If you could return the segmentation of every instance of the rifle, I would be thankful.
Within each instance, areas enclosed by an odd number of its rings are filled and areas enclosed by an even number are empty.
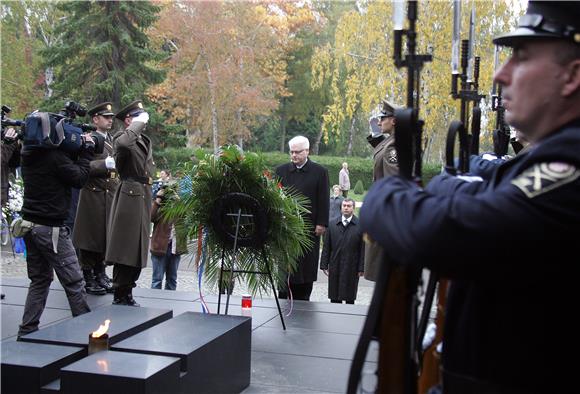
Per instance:
[[[481,120],[481,110],[478,103],[486,96],[479,94],[479,79],[480,57],[473,57],[473,73],[470,62],[473,55],[473,43],[475,11],[473,7],[470,19],[470,27],[469,40],[461,40],[461,74],[458,70],[458,50],[453,50],[452,69],[451,92],[453,99],[460,99],[460,120],[452,122],[448,130],[446,145],[446,171],[452,175],[469,172],[469,154],[478,154],[479,148],[479,139]],[[460,1],[454,1],[454,23],[453,42],[454,48],[458,45],[460,33],[458,18],[460,18]],[[457,137],[459,141],[459,156],[458,165],[455,164],[454,148]],[[474,103],[471,113],[471,127],[468,129],[468,115],[470,103]],[[473,79],[469,79],[473,75]]]
[[[496,112],[496,116],[495,127],[493,133],[493,140],[494,152],[499,158],[507,154],[510,141],[510,128],[505,121],[504,117],[505,109],[502,104],[502,86],[494,82],[493,84],[491,96],[492,100],[491,109]],[[496,45],[494,53],[494,71],[496,71],[498,67],[498,53],[499,47]]]
[[[415,394],[417,389],[418,354],[417,337],[417,311],[418,305],[417,288],[419,284],[421,270],[416,268],[394,263],[387,257],[381,267],[365,323],[355,353],[350,372],[347,393],[355,394],[360,380],[360,372],[373,334],[378,334],[380,344],[378,366],[378,393]],[[403,31],[403,14],[399,8],[394,9],[394,60],[397,68],[407,67],[407,108],[396,110],[395,146],[397,151],[400,175],[419,183],[421,182],[422,137],[423,121],[419,119],[419,102],[420,72],[425,62],[432,61],[431,55],[416,55],[416,39],[417,1],[409,1],[407,12],[409,27]],[[402,52],[403,37],[406,37],[407,53],[403,59]],[[400,1],[394,7],[402,5]]]

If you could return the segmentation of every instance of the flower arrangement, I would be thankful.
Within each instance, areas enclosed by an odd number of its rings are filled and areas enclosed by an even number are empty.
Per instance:
[[[190,241],[197,240],[201,244],[199,237],[202,227],[207,235],[206,277],[209,282],[216,284],[219,278],[223,252],[224,268],[229,270],[233,263],[236,270],[243,270],[250,291],[254,294],[271,289],[269,278],[265,275],[247,273],[247,271],[268,272],[265,264],[269,263],[274,280],[279,284],[284,283],[287,273],[295,272],[297,259],[312,245],[309,235],[312,231],[312,225],[305,220],[307,199],[295,190],[283,188],[279,180],[271,175],[261,156],[255,153],[242,153],[236,145],[223,146],[218,156],[200,150],[196,152],[197,163],[187,171],[184,179],[188,180],[187,190],[181,185],[178,199],[172,199],[161,209],[164,215],[186,231]],[[265,213],[267,224],[263,245],[268,261],[264,261],[261,246],[238,247],[235,253],[231,245],[224,242],[212,217],[214,210],[223,196],[230,193],[242,193],[250,196],[257,201]],[[240,281],[241,275],[233,278]],[[226,284],[229,279],[222,279]]]
[[[23,205],[23,187],[21,178],[17,178],[10,182],[10,187],[8,191],[8,201],[6,205],[2,209],[5,215],[7,222],[10,223],[17,217],[19,216]]]

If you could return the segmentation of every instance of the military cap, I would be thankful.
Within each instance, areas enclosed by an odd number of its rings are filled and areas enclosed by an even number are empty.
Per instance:
[[[88,115],[92,117],[95,116],[101,115],[105,116],[110,115],[115,115],[112,111],[112,103],[110,102],[105,102],[103,103],[97,104],[97,105],[91,108],[87,111]]]
[[[509,46],[513,46],[521,42],[536,39],[561,39],[570,41],[580,45],[580,7],[576,1],[535,1],[529,0],[528,7],[526,13],[520,18],[517,29],[509,33],[498,36],[493,41],[495,45]]]
[[[127,117],[130,116],[134,117],[145,111],[143,107],[142,101],[138,100],[136,100],[126,106],[117,113],[116,118],[123,120]]]
[[[394,116],[396,107],[395,105],[385,100],[381,101],[380,111],[378,115],[378,118],[389,117]]]

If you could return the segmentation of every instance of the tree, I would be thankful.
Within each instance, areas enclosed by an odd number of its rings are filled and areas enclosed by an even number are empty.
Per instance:
[[[160,8],[148,1],[131,2],[121,1],[69,1],[58,3],[58,9],[65,14],[55,29],[60,44],[43,51],[47,65],[55,69],[54,92],[55,100],[70,98],[87,103],[96,103],[104,101],[112,101],[116,109],[137,98],[141,98],[150,84],[161,82],[165,73],[156,66],[164,55],[152,48],[146,31],[156,20]]]
[[[11,117],[20,117],[36,108],[43,98],[43,87],[45,80],[41,63],[42,59],[38,54],[43,45],[44,39],[50,40],[50,22],[47,17],[53,8],[50,3],[24,1],[1,2],[0,15],[2,33],[1,48],[1,57],[2,81],[1,85],[3,104],[12,107]]]
[[[161,108],[172,113],[171,120],[185,124],[190,145],[202,144],[211,141],[215,151],[226,142],[242,144],[250,139],[250,130],[275,109],[278,104],[277,96],[285,96],[286,63],[284,56],[292,27],[309,16],[301,8],[289,3],[203,2],[176,2],[167,5],[154,33],[173,48],[173,54],[167,64],[169,76],[165,83],[151,89],[149,93],[152,100]]]
[[[332,101],[327,107],[323,115],[323,130],[325,141],[338,138],[347,129],[350,136],[356,135],[354,118],[366,119],[384,96],[396,104],[404,105],[406,94],[406,75],[393,64],[393,47],[392,4],[388,2],[361,3],[361,7],[342,16],[336,30],[334,46],[328,45],[317,50],[312,63],[312,72],[315,76],[314,87],[319,88],[330,82],[332,91]],[[457,105],[450,97],[450,64],[452,25],[452,1],[421,2],[419,9],[417,53],[433,53],[433,62],[426,64],[422,74],[422,116],[426,122],[425,137],[430,143],[431,152],[442,152],[448,123],[457,116]],[[477,17],[475,54],[481,57],[480,91],[489,91],[493,58],[493,48],[491,37],[509,29],[513,25],[514,15],[508,4],[495,2],[475,2]],[[467,38],[466,28],[472,2],[463,2],[463,27],[462,38]]]

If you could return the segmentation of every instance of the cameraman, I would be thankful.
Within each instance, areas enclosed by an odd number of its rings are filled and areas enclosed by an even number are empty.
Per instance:
[[[53,277],[53,269],[66,293],[73,317],[91,311],[86,301],[85,284],[73,245],[70,238],[70,229],[63,224],[68,214],[72,187],[81,188],[88,179],[90,170],[90,162],[93,157],[94,141],[89,134],[83,134],[84,148],[74,154],[59,149],[34,146],[24,146],[21,153],[21,167],[24,184],[24,195],[21,230],[27,249],[27,271],[30,282],[22,320],[18,333],[19,337],[38,330],[39,321],[44,309]]]
[[[96,105],[87,112],[96,128],[96,132],[104,138],[104,148],[102,153],[96,154],[90,164],[90,174],[89,179],[80,192],[80,194],[73,233],[73,244],[79,251],[79,259],[86,284],[86,290],[88,294],[102,295],[106,292],[113,293],[111,280],[106,276],[104,261],[106,249],[108,219],[112,204],[114,195],[120,182],[116,170],[113,155],[112,137],[110,133],[114,115],[111,102],[107,102]]]
[[[2,133],[1,148],[1,171],[0,175],[1,183],[1,188],[0,203],[3,208],[8,202],[9,176],[11,169],[17,168],[20,164],[20,150],[21,146],[18,140],[18,134],[14,128],[10,127]]]

